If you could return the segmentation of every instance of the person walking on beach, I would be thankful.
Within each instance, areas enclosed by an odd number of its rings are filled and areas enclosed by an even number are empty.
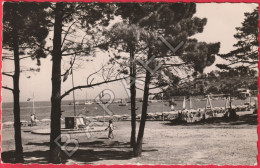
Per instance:
[[[108,135],[108,139],[113,139],[114,137],[113,133],[114,127],[112,121],[113,120],[109,120],[109,124],[107,128],[104,130],[107,130],[108,129],[109,131]]]

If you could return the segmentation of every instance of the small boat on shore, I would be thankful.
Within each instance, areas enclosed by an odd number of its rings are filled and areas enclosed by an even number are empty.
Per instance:
[[[92,102],[88,101],[84,103],[86,105],[90,105],[94,103]]]
[[[128,105],[125,100],[126,99],[121,99],[120,104],[119,102],[119,106],[127,106]]]

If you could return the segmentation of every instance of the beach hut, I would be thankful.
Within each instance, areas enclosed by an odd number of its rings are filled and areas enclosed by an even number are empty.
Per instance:
[[[76,129],[81,128],[86,126],[85,122],[84,121],[83,117],[77,116],[73,116],[69,117],[65,117],[65,129]]]

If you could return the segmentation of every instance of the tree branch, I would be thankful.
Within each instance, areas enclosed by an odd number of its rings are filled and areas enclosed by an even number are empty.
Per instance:
[[[189,62],[185,62],[183,63],[175,63],[177,64],[169,63],[165,63],[161,65],[167,65],[167,67],[176,66],[181,66],[187,64]]]
[[[69,69],[64,72],[65,73],[60,75],[62,76],[65,76],[66,72],[71,70],[73,68],[74,62],[75,64],[76,54],[73,59],[72,61],[71,59],[71,63]]]
[[[2,56],[2,60],[15,60],[12,58],[10,58],[6,56]]]
[[[87,85],[89,85],[89,79],[92,75],[96,74],[101,71],[104,67],[104,65],[102,65],[102,67],[97,71],[91,74],[87,77]],[[91,84],[94,79],[94,77],[90,83]]]
[[[145,90],[143,89],[142,89],[136,86],[136,89],[143,91]]]
[[[107,83],[109,83],[117,81],[128,78],[129,77],[123,77],[125,78],[121,78],[108,81],[105,81],[98,83],[87,85],[82,85],[74,87],[67,91],[62,95],[61,95],[60,99],[62,99],[66,96],[70,94],[69,93],[75,90],[81,89],[84,88],[88,88],[96,86]]]
[[[31,57],[32,56],[25,56],[21,58],[19,58],[20,60]]]
[[[14,60],[14,59],[10,57],[14,57],[12,56],[2,56],[3,61],[4,59],[9,60]],[[20,59],[20,60],[31,57],[32,56],[25,56],[18,59]]]
[[[75,53],[62,54],[62,56],[69,56],[78,54],[83,53],[85,52],[81,50],[82,51],[74,52]]]
[[[8,90],[13,91],[13,89],[6,86],[2,86],[2,88]]]
[[[5,72],[1,72],[3,73],[1,74],[9,77],[13,77],[14,76]]]
[[[74,22],[71,24],[66,32],[62,42],[61,47],[62,47],[69,32],[71,28],[76,22],[77,21]]]

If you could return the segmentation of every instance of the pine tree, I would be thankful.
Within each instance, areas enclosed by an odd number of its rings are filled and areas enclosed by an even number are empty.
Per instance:
[[[170,4],[160,3],[154,4],[149,3],[145,4],[142,4],[142,8],[141,12],[148,15],[140,19],[137,24],[147,31],[142,38],[143,43],[145,43],[147,49],[143,51],[146,56],[145,60],[147,61],[155,57],[154,61],[151,61],[147,66],[153,69],[156,67],[156,63],[160,61],[164,62],[173,57],[178,57],[188,63],[192,67],[197,63],[191,59],[195,56],[191,55],[185,58],[185,53],[186,45],[188,45],[188,37],[203,31],[203,28],[206,23],[206,19],[200,19],[192,16],[196,11],[196,5],[193,3],[174,3]],[[142,115],[138,133],[136,145],[134,149],[134,156],[140,156],[142,152],[142,147],[145,124],[147,112],[148,100],[150,85],[151,82],[158,72],[152,73],[145,67],[145,79],[143,100],[142,111]],[[169,49],[163,42],[158,39],[162,36],[173,46],[177,46],[180,42],[184,42],[185,46],[180,48],[173,53]],[[203,61],[207,61],[213,55],[207,54],[200,57],[203,57]]]
[[[69,56],[76,56],[84,54],[89,54],[91,50],[88,48],[88,44],[84,48],[84,44],[79,46],[80,45],[72,46],[78,43],[72,40],[69,40],[66,35],[69,34],[70,29],[66,31],[63,40],[62,36],[64,24],[71,25],[75,24],[75,20],[77,20],[79,26],[80,25],[77,29],[73,30],[74,32],[80,29],[86,31],[87,35],[89,33],[88,30],[98,25],[108,25],[110,18],[110,4],[92,3],[70,3],[58,2],[53,5],[54,29],[53,43],[52,60],[53,61],[52,68],[52,85],[51,108],[51,124],[50,147],[50,162],[58,164],[62,162],[61,143],[61,127],[60,123],[61,115],[61,99],[67,95],[72,91],[77,89],[90,87],[92,86],[83,86],[75,87],[71,89],[67,92],[61,95],[61,61],[62,57]]]
[[[245,14],[245,18],[243,22],[241,27],[236,27],[237,32],[234,36],[237,40],[237,44],[234,44],[235,49],[226,54],[219,54],[221,57],[229,61],[230,63],[229,67],[233,65],[241,65],[242,62],[244,66],[249,66],[254,68],[257,67],[258,59],[258,45],[259,47],[258,38],[258,25],[259,13],[258,6],[254,11],[250,13],[246,12]],[[228,67],[221,64],[217,67],[227,69]]]
[[[21,69],[20,64],[20,60],[30,57],[34,60],[36,57],[39,66],[39,61],[41,57],[47,57],[43,50],[43,47],[45,43],[44,39],[48,36],[48,29],[44,27],[46,26],[48,22],[46,19],[47,14],[44,9],[47,7],[47,3],[38,4],[36,3],[13,3],[5,2],[3,6],[3,47],[13,52],[13,57],[3,55],[3,60],[14,60],[14,73],[12,74],[4,72],[2,74],[13,78],[13,89],[6,86],[2,87],[13,92],[14,102],[13,100],[14,108],[14,118],[15,140],[15,156],[16,162],[21,163],[24,161],[23,156],[23,152],[21,132],[20,113],[20,95],[19,82]],[[26,52],[30,53],[25,56],[24,57],[24,53]],[[38,14],[44,17],[38,17],[37,14]]]

